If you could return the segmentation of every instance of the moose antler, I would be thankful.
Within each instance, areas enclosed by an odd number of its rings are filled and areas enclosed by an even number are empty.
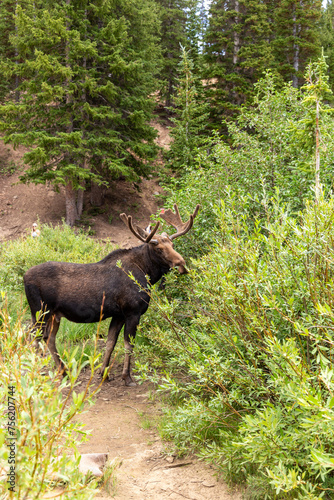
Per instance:
[[[136,226],[137,230],[133,228],[132,220],[132,216],[128,216],[124,213],[123,212],[120,216],[120,217],[124,223],[136,237],[140,240],[145,243],[149,243],[157,231],[160,225],[159,220],[157,223],[151,231],[152,232],[148,232]]]
[[[193,212],[190,216],[189,220],[185,223],[182,222],[177,205],[174,204],[175,213],[173,213],[171,209],[166,210],[162,209],[162,211],[160,215],[168,224],[173,226],[177,231],[176,233],[172,234],[169,238],[172,240],[177,237],[181,236],[185,234],[190,230],[193,225],[194,219],[199,211],[200,205],[198,204]]]

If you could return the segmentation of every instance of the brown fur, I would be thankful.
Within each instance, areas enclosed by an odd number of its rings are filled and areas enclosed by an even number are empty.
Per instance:
[[[186,273],[185,262],[181,255],[174,250],[172,242],[167,235],[155,235],[154,241],[128,250],[115,250],[98,263],[80,264],[61,262],[47,262],[30,268],[24,276],[25,291],[31,311],[33,325],[41,327],[43,337],[59,369],[65,373],[65,367],[56,349],[56,336],[62,316],[76,323],[90,323],[97,322],[101,319],[112,318],[110,325],[102,367],[102,375],[108,366],[121,329],[124,324],[124,339],[126,351],[122,377],[127,385],[135,384],[130,375],[130,360],[137,329],[141,315],[146,312],[150,299],[147,286],[155,283],[173,267],[178,267],[181,273]],[[44,313],[37,322],[37,314],[41,309]],[[129,277],[130,272],[138,284]],[[121,268],[116,264],[121,263]]]

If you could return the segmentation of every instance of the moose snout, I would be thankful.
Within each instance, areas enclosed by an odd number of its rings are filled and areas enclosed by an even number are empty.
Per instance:
[[[180,274],[187,274],[188,272],[188,271],[185,266],[186,266],[185,260],[180,256],[179,257],[179,258],[175,260],[173,267],[177,267]]]
[[[178,272],[181,274],[187,274],[188,272],[188,271],[184,265],[179,265],[178,268]]]

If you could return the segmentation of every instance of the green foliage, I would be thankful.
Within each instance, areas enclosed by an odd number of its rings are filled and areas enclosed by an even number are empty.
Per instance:
[[[206,144],[194,152],[191,164],[183,169],[181,178],[166,179],[165,186],[170,194],[166,204],[177,202],[183,212],[190,213],[197,203],[201,203],[201,210],[190,233],[178,243],[185,255],[197,256],[208,251],[214,243],[219,223],[214,208],[222,199],[238,213],[241,206],[243,216],[251,227],[255,218],[266,217],[265,211],[272,203],[278,192],[280,198],[290,212],[297,212],[303,208],[305,200],[314,198],[314,186],[315,158],[309,153],[315,151],[306,146],[297,133],[304,137],[315,146],[314,129],[307,128],[305,123],[315,126],[314,113],[305,100],[308,96],[289,84],[282,87],[277,85],[277,80],[271,72],[267,72],[264,78],[255,84],[256,92],[252,107],[242,108],[237,120],[233,123],[226,123],[229,134],[228,142],[217,134],[206,140]],[[333,116],[328,107],[323,103],[324,112],[321,117],[320,128],[322,135],[320,139],[321,162],[321,181],[325,192],[331,192],[333,181],[334,142],[330,131],[333,126]]]
[[[88,237],[83,233],[77,234],[65,224],[55,228],[44,224],[41,228],[41,235],[37,238],[32,238],[30,235],[16,240],[3,242],[0,247],[0,281],[8,292],[23,292],[23,274],[32,266],[48,261],[61,261],[82,263],[91,262],[95,262],[102,259],[108,253],[115,249],[111,244],[101,245],[94,240]]]
[[[310,152],[314,152],[316,145],[316,136],[315,131],[317,124],[317,118],[319,122],[318,126],[322,142],[322,149],[325,150],[325,144],[331,135],[329,130],[331,123],[325,121],[326,115],[331,115],[332,109],[326,102],[332,95],[328,82],[328,67],[323,53],[319,60],[312,62],[308,65],[305,76],[307,81],[302,88],[303,98],[301,104],[304,108],[306,112],[305,118],[300,121],[298,130],[296,134],[302,143],[305,150]]]
[[[155,76],[159,51],[157,45],[157,31],[159,26],[155,4],[152,0],[127,2],[120,0],[81,2],[73,0],[69,2],[20,1],[16,8],[15,23],[9,38],[16,56],[7,53],[0,61],[0,75],[7,80],[18,79],[15,96],[9,87],[0,112],[0,128],[5,134],[5,141],[15,145],[22,144],[31,148],[23,157],[29,168],[22,177],[23,181],[39,183],[51,182],[56,186],[63,185],[67,187],[65,193],[68,201],[89,180],[104,184],[121,174],[130,179],[137,178],[149,169],[149,160],[155,156],[156,148],[154,141],[156,132],[149,124],[153,107],[152,93],[155,89]],[[77,217],[72,213],[68,213],[68,222],[72,225]]]
[[[161,23],[161,33],[162,61],[159,78],[161,89],[160,93],[164,99],[167,107],[172,106],[175,90],[175,85],[177,77],[177,67],[179,62],[180,52],[180,44],[185,45],[186,39],[186,16],[185,9],[190,0],[155,0],[159,7],[159,16]]]
[[[207,149],[198,150],[191,166],[187,167],[182,176],[167,183],[170,193],[169,203],[177,202],[184,220],[199,201],[201,210],[190,233],[176,244],[186,259],[197,256],[190,265],[194,269],[189,276],[178,278],[173,274],[167,278],[167,297],[154,291],[150,309],[140,325],[145,337],[139,347],[142,356],[138,368],[142,377],[154,381],[168,400],[162,431],[163,437],[173,440],[181,454],[195,449],[201,457],[213,463],[228,480],[246,483],[246,498],[260,499],[285,498],[332,498],[334,489],[333,476],[334,452],[332,438],[334,424],[333,401],[333,306],[334,264],[332,248],[334,201],[331,196],[333,149],[330,131],[333,121],[329,108],[322,102],[323,110],[319,122],[321,154],[321,181],[329,197],[327,201],[318,195],[318,204],[314,203],[315,99],[321,101],[327,88],[325,76],[321,89],[305,86],[302,92],[289,85],[277,86],[275,78],[269,71],[256,85],[256,96],[251,108],[243,108],[235,123],[228,123],[229,139],[228,144],[216,134],[207,142]],[[323,58],[309,66],[312,83],[318,84],[325,64]],[[296,130],[308,140],[307,144],[297,136]]]
[[[9,58],[17,59],[17,54],[14,48],[10,42],[10,37],[13,33],[15,24],[14,20],[15,6],[11,0],[3,0],[0,5],[0,61]],[[15,90],[18,84],[18,79],[12,78],[8,75],[3,75],[0,84],[0,102],[1,104],[8,93],[9,88],[11,91]]]
[[[320,162],[322,153],[326,152],[328,143],[330,140],[333,122],[332,116],[325,115],[332,115],[333,109],[324,102],[326,98],[332,94],[331,90],[328,83],[328,67],[323,53],[319,60],[309,64],[306,73],[306,84],[302,87],[303,95],[302,105],[304,106],[305,112],[303,117],[296,125],[293,130],[297,138],[303,145],[303,150],[315,153],[315,196],[318,201],[321,189],[320,177],[321,179],[321,169]]]
[[[262,199],[264,190],[271,197],[275,192],[278,187],[282,197],[292,203],[298,202],[305,197],[309,186],[307,182],[308,178],[305,171],[305,165],[308,161],[308,155],[301,149],[297,148],[289,127],[304,113],[300,102],[301,98],[300,92],[287,84],[281,89],[277,88],[277,81],[271,72],[267,72],[264,78],[258,81],[255,86],[256,92],[252,107],[243,108],[237,120],[228,127],[233,154],[236,160],[236,168],[230,169],[230,182],[232,186],[237,185],[237,191],[248,193],[255,198]]]
[[[188,220],[190,212],[192,213],[197,203],[201,204],[201,208],[196,218],[196,223],[186,237],[177,239],[175,244],[178,251],[185,256],[197,256],[210,250],[210,246],[213,244],[216,231],[217,218],[215,213],[212,209],[213,205],[224,190],[225,184],[225,178],[224,173],[211,164],[207,165],[207,158],[203,158],[203,163],[206,168],[200,166],[186,170],[181,178],[172,178],[167,182],[166,187],[170,194],[165,205],[166,208],[173,208],[174,202],[179,206],[181,217],[183,221]],[[166,226],[165,229],[168,233],[172,228]],[[228,148],[222,148],[225,152]],[[202,161],[197,159],[196,162]]]
[[[191,59],[194,63],[196,70],[196,74],[201,73],[201,46],[203,42],[203,23],[206,21],[203,18],[206,14],[205,6],[201,5],[202,1],[196,0],[188,0],[186,8],[186,40],[187,38],[186,47]]]
[[[62,381],[49,367],[50,356],[41,357],[36,351],[22,327],[22,312],[19,310],[19,319],[14,322],[9,315],[4,294],[2,294],[1,321],[1,346],[0,369],[1,374],[0,397],[2,416],[7,410],[10,401],[12,411],[7,414],[12,430],[5,425],[0,427],[0,467],[6,473],[15,454],[14,468],[15,472],[15,494],[8,490],[8,482],[1,480],[0,485],[0,495],[2,499],[42,499],[48,494],[54,495],[54,489],[58,487],[62,488],[62,499],[89,499],[94,497],[96,493],[97,483],[83,476],[79,471],[78,466],[80,458],[77,446],[86,440],[86,434],[76,417],[83,411],[84,404],[92,404],[93,392],[89,386],[98,358],[96,351],[78,362],[70,354],[67,359],[69,370],[69,377]],[[85,365],[89,365],[91,369],[91,377],[89,383],[78,393],[76,389],[78,375]],[[11,436],[10,432],[14,432],[15,442],[14,450],[7,445]]]
[[[321,0],[306,0],[301,4],[299,0],[283,0],[279,2],[272,2],[274,17],[274,32],[271,43],[275,62],[274,64],[280,74],[286,82],[291,81],[296,88],[303,83],[303,75],[309,62],[320,55],[321,48],[319,27],[322,13],[322,4]]]
[[[207,89],[212,104],[211,111],[211,119],[215,128],[220,128],[222,117],[232,117],[241,104],[248,100],[252,93],[254,84],[264,70],[271,67],[273,62],[270,40],[272,35],[272,13],[268,3],[255,0],[226,1],[215,0],[211,2],[208,28],[206,34],[205,57],[206,65],[204,69],[204,74],[207,81]]]
[[[214,208],[221,225],[216,247],[201,260],[193,261],[194,272],[183,283],[183,295],[168,298],[153,294],[153,302],[142,326],[148,340],[140,349],[147,360],[141,364],[142,377],[158,382],[160,391],[168,394],[176,406],[167,411],[163,435],[174,439],[181,452],[193,447],[203,457],[215,464],[227,478],[247,481],[249,498],[330,498],[333,492],[332,478],[334,450],[332,436],[334,427],[333,394],[334,317],[333,312],[334,261],[332,252],[334,200],[320,200],[318,206],[310,202],[297,218],[292,218],[274,199],[265,219],[255,221],[253,229],[249,227],[241,205],[234,210],[232,199]]]
[[[328,66],[329,82],[332,90],[334,90],[333,86],[334,80],[334,33],[333,29],[334,9],[333,0],[328,0],[325,5],[322,14],[320,26],[320,42],[325,54]]]
[[[282,198],[298,211],[303,205],[303,199],[313,197],[314,188],[315,157],[310,155],[316,151],[316,141],[318,136],[318,151],[322,158],[321,179],[326,191],[331,190],[333,181],[332,168],[333,161],[332,148],[332,135],[330,131],[333,125],[333,116],[329,107],[322,101],[329,91],[327,82],[325,61],[323,57],[308,67],[305,77],[309,82],[300,91],[289,85],[278,87],[272,74],[268,72],[255,86],[257,93],[252,107],[243,109],[235,123],[229,125],[232,146],[239,149],[235,154],[240,159],[240,165],[237,171],[233,173],[239,189],[259,198],[263,183],[268,198],[274,195],[278,187]],[[231,185],[234,186],[235,181],[231,180]],[[317,109],[315,98],[319,105]]]
[[[288,82],[292,81],[295,88],[303,83],[303,74],[310,60],[319,55],[320,49],[319,22],[321,15],[321,0],[308,0],[302,3],[298,0],[283,0],[278,2],[271,0],[262,1],[258,0],[212,0],[210,8],[209,25],[206,34],[204,74],[207,82],[207,89],[211,104],[211,122],[214,129],[220,129],[222,118],[233,119],[238,113],[242,104],[248,105],[254,94],[254,84],[268,69],[279,75],[282,81]]]

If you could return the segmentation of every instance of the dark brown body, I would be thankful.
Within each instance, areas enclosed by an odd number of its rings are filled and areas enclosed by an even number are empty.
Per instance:
[[[82,264],[59,262],[47,262],[30,268],[24,276],[25,291],[31,311],[33,325],[37,323],[37,313],[41,310],[45,313],[42,317],[42,334],[56,363],[63,372],[65,368],[56,349],[56,336],[61,318],[64,317],[71,321],[79,323],[93,323],[105,318],[112,318],[102,368],[102,375],[109,364],[111,355],[121,329],[124,324],[124,339],[126,351],[123,374],[126,385],[132,385],[133,382],[130,375],[130,359],[137,328],[141,315],[145,313],[149,305],[150,297],[147,291],[149,283],[154,284],[173,267],[178,266],[181,273],[186,273],[184,258],[173,249],[173,243],[165,233],[161,236],[157,235],[153,241],[128,250],[115,250],[98,263]],[[137,283],[129,277],[130,272]]]

